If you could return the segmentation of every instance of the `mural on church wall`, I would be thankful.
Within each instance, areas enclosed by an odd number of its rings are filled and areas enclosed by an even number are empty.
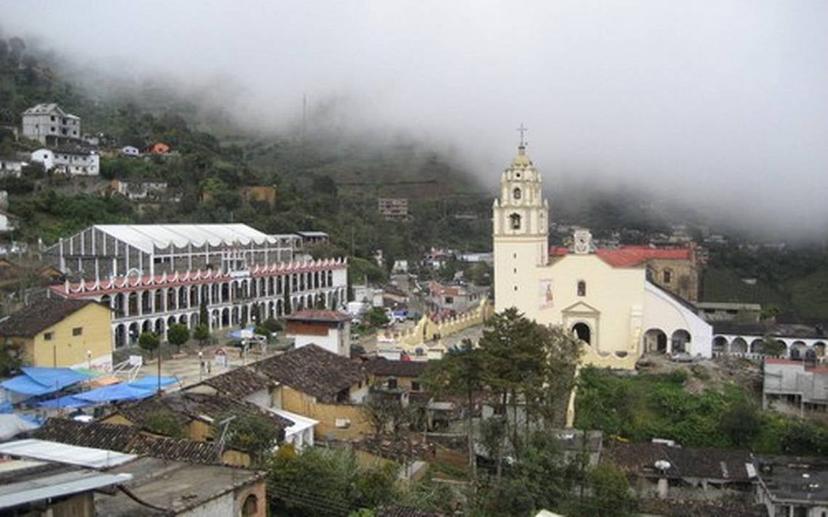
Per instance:
[[[546,309],[552,307],[554,304],[553,287],[553,283],[551,279],[542,279],[539,284],[540,304],[540,309]]]

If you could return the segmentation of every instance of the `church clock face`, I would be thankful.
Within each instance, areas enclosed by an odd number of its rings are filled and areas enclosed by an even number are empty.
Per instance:
[[[584,230],[580,230],[575,232],[574,239],[574,250],[576,254],[587,254],[590,252],[591,242],[591,236],[590,232]]]

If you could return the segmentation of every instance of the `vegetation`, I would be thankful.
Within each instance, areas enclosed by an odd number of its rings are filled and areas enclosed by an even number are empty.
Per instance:
[[[203,347],[210,338],[209,327],[205,324],[198,324],[193,331],[193,338],[199,342],[199,345]]]
[[[280,430],[269,421],[262,417],[251,414],[228,414],[222,416],[215,421],[219,424],[232,418],[227,425],[227,431],[225,437],[226,443],[229,447],[248,452],[254,465],[261,465],[269,458],[280,437]],[[217,436],[223,431],[217,424],[213,434]]]
[[[177,347],[178,350],[190,339],[190,333],[188,327],[183,324],[171,324],[167,331],[167,339],[169,343]]]
[[[167,410],[160,410],[147,415],[144,426],[151,432],[159,435],[176,438],[185,438],[184,429],[174,414]]]
[[[155,350],[159,348],[160,343],[160,339],[158,335],[153,332],[143,332],[139,337],[138,341],[139,347],[151,353]]]
[[[683,389],[687,374],[681,371],[668,375],[643,374],[633,377],[620,377],[606,370],[589,367],[580,370],[575,427],[582,429],[598,429],[611,436],[616,436],[633,441],[647,441],[653,438],[673,439],[685,446],[735,448],[747,448],[755,452],[768,454],[789,453],[823,454],[828,452],[828,429],[822,425],[760,410],[743,386],[728,385],[721,392],[708,390],[696,395]]]

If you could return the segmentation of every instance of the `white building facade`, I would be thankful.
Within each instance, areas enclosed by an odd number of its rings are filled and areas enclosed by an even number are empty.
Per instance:
[[[80,139],[82,135],[81,130],[81,118],[65,112],[56,104],[50,103],[48,104],[39,104],[23,112],[22,119],[22,131],[24,137],[38,141],[45,145],[55,145],[59,143]]]
[[[646,279],[646,267],[640,264],[631,267],[621,266],[611,251],[596,250],[588,231],[576,231],[574,248],[550,256],[548,241],[549,204],[543,197],[541,177],[521,145],[513,162],[502,175],[500,194],[493,207],[495,307],[498,312],[514,306],[526,316],[542,324],[561,326],[577,335],[585,344],[584,363],[630,370],[644,353],[685,353],[710,357],[712,336],[711,326],[698,317],[690,304],[668,293]]]
[[[287,239],[283,241],[242,224],[223,225],[96,225],[60,241],[43,252],[44,260],[49,261],[70,278],[64,285],[50,288],[58,295],[78,299],[92,299],[109,305],[114,311],[112,329],[115,348],[134,345],[142,332],[157,332],[164,340],[170,325],[177,323],[192,329],[204,322],[212,330],[235,327],[256,319],[277,318],[302,308],[324,306],[332,309],[342,307],[347,298],[347,263],[345,259],[294,260],[294,240]],[[207,321],[201,322],[202,304],[207,312]]]
[[[31,153],[32,161],[42,163],[45,170],[48,171],[55,170],[55,172],[76,176],[80,175],[85,176],[97,176],[100,172],[100,157],[95,151],[78,148],[66,149],[57,149],[53,150],[46,148],[41,148]]]

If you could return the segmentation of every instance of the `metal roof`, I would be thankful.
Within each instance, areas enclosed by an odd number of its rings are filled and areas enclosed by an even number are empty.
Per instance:
[[[172,245],[181,248],[190,245],[199,247],[207,244],[211,246],[230,245],[247,245],[252,242],[258,244],[269,243],[273,244],[277,242],[276,238],[263,233],[245,224],[157,224],[155,225],[94,225],[97,229],[146,253],[152,253],[156,249],[164,249]]]
[[[73,470],[68,472],[45,476],[0,486],[0,509],[12,507],[32,502],[79,493],[125,483],[133,478],[131,474],[114,474],[102,473],[94,471]]]
[[[126,454],[107,450],[75,446],[56,442],[34,439],[25,439],[0,444],[0,454],[24,458],[35,459],[80,466],[97,469],[114,467],[132,461],[138,457],[133,454]]]

